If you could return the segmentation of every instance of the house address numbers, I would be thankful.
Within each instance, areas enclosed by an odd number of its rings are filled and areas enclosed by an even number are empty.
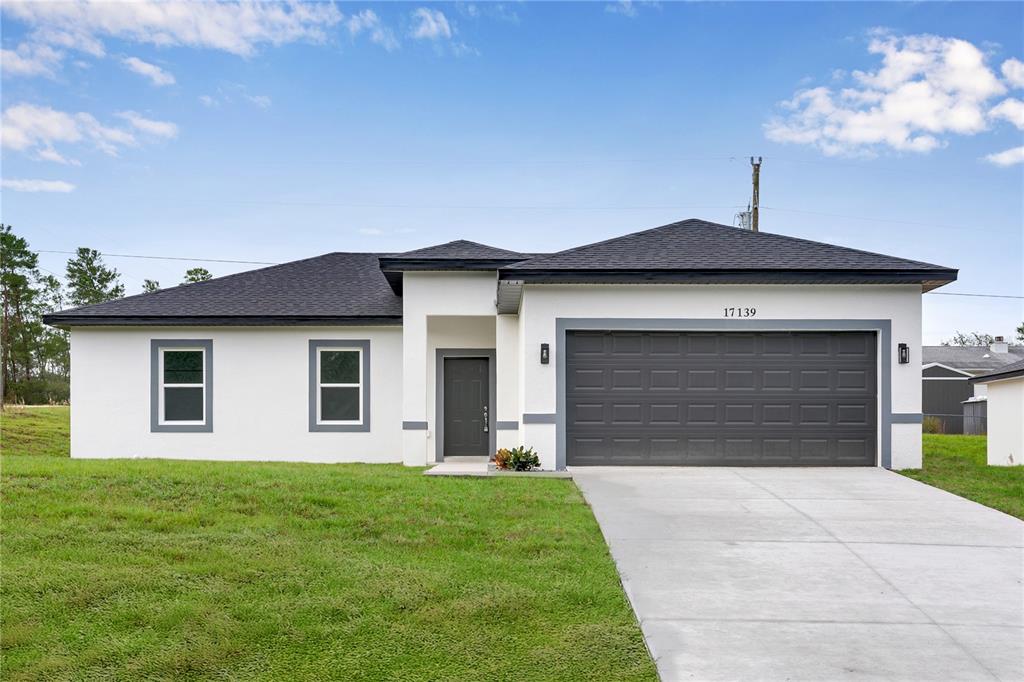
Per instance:
[[[724,307],[724,317],[729,318],[746,318],[755,317],[757,313],[757,309],[754,307]]]

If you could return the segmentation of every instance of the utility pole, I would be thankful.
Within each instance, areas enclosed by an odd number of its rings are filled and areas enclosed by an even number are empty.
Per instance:
[[[759,220],[759,180],[762,157],[757,157],[756,163],[753,156],[749,158],[752,168],[752,187],[751,218],[751,228],[753,232],[758,232]]]

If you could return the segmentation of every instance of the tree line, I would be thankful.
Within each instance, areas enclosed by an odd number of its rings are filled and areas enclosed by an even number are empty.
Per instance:
[[[67,261],[63,277],[39,268],[39,253],[32,251],[27,240],[15,233],[10,225],[0,224],[0,288],[2,292],[2,319],[0,323],[0,364],[2,368],[2,398],[4,402],[39,404],[67,402],[69,395],[69,336],[66,331],[46,326],[41,319],[45,314],[63,309],[98,303],[124,297],[125,287],[117,270],[107,265],[98,250],[80,246]],[[212,274],[203,267],[187,269],[182,283],[202,282],[212,278]],[[161,289],[159,282],[147,278],[143,284],[143,294]]]

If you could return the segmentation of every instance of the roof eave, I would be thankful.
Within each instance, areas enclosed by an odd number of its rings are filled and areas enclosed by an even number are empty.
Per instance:
[[[300,315],[284,316],[276,315],[254,316],[192,316],[186,315],[170,316],[81,315],[56,313],[43,316],[44,324],[65,329],[77,327],[172,326],[400,326],[402,322],[402,315],[380,316],[316,316]]]
[[[543,270],[504,268],[499,273],[499,280],[515,280],[527,283],[649,283],[738,284],[920,284],[925,292],[957,280],[957,269],[902,270],[754,270],[732,269],[696,270],[627,270],[569,269]]]

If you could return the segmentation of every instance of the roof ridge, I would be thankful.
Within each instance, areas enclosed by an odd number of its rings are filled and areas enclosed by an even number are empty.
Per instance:
[[[514,264],[511,267],[530,261],[541,261],[547,258],[563,255],[572,252],[581,250],[585,248],[597,246],[628,237],[640,235],[665,228],[681,225],[682,223],[700,221],[700,219],[689,218],[658,226],[605,239],[565,249],[555,252],[540,255],[525,259]]]

